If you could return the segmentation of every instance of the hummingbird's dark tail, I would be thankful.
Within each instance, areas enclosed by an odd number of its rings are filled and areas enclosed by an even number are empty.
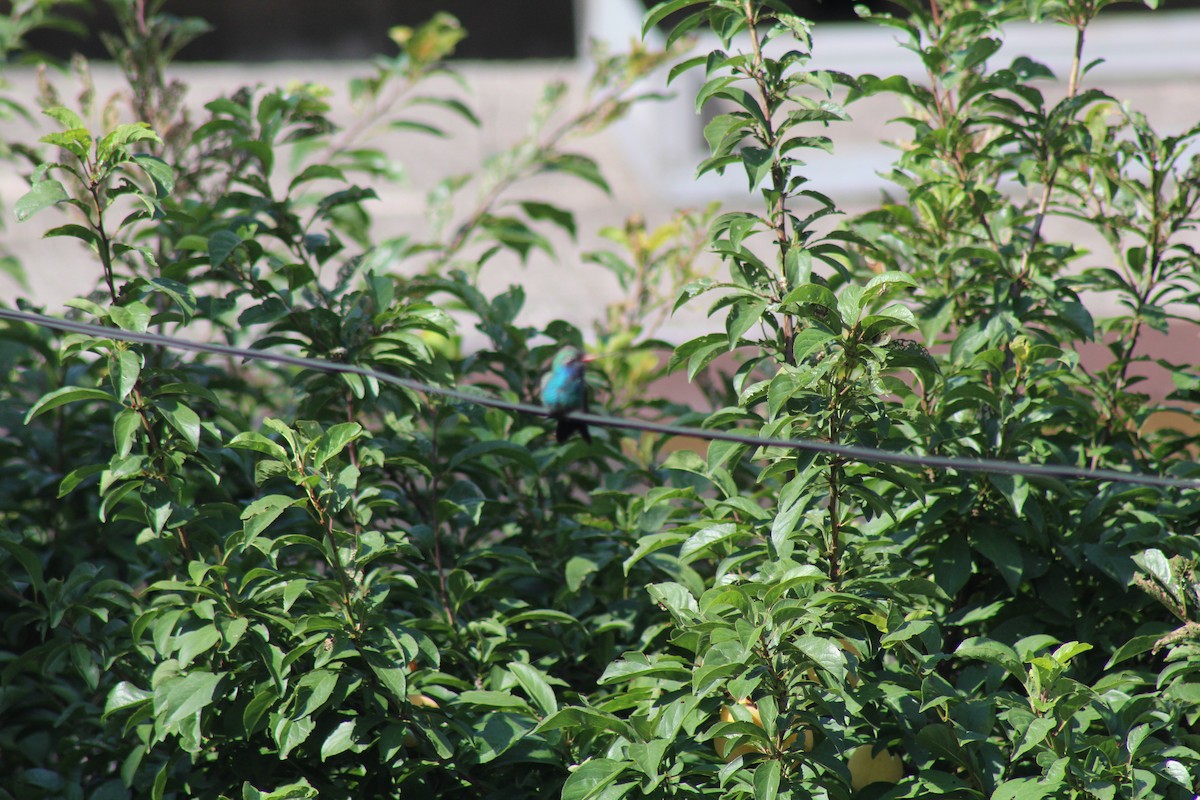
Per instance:
[[[557,422],[556,433],[556,439],[559,444],[566,442],[573,432],[579,432],[583,438],[588,444],[592,444],[592,439],[587,424],[582,422],[566,418],[559,418]]]

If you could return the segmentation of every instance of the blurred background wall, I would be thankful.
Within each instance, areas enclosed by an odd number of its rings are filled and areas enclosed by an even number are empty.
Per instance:
[[[169,0],[165,11],[207,19],[215,28],[184,49],[172,73],[189,85],[188,104],[194,108],[247,84],[278,85],[298,80],[322,83],[333,89],[334,116],[348,121],[347,82],[368,72],[365,62],[372,54],[395,52],[386,32],[395,24],[415,25],[440,10],[457,15],[469,33],[458,49],[454,65],[469,88],[465,91],[446,81],[437,87],[442,93],[459,94],[483,121],[478,129],[459,125],[450,140],[394,131],[379,133],[369,144],[389,151],[407,170],[403,183],[379,187],[380,199],[371,205],[379,237],[421,232],[427,191],[442,177],[476,168],[484,158],[513,144],[527,129],[531,112],[549,81],[565,81],[577,103],[590,72],[589,42],[600,41],[612,50],[624,50],[638,37],[645,4],[639,0],[519,0],[504,3],[456,0]],[[639,105],[625,121],[573,147],[598,160],[613,189],[611,196],[574,178],[540,178],[520,193],[566,206],[576,214],[581,236],[577,242],[555,237],[556,257],[535,253],[527,265],[499,260],[487,267],[482,280],[492,290],[520,282],[528,291],[527,319],[532,325],[563,317],[586,328],[618,290],[609,274],[583,261],[580,254],[601,245],[595,231],[638,214],[654,225],[679,208],[698,208],[715,199],[731,207],[753,206],[741,172],[695,179],[695,165],[707,154],[702,132],[705,118],[695,113],[692,100],[700,75],[690,72],[672,85],[673,99]],[[1200,120],[1200,47],[1200,1],[1166,3],[1167,10],[1148,13],[1138,4],[1121,5],[1104,13],[1089,31],[1086,56],[1106,59],[1087,78],[1146,114],[1163,133],[1179,132]],[[853,120],[830,132],[837,146],[833,156],[811,157],[807,173],[814,187],[828,195],[848,214],[866,210],[893,188],[878,174],[892,161],[889,141],[905,134],[903,127],[889,121],[903,110],[883,97],[851,106]],[[24,295],[58,313],[63,301],[96,283],[95,266],[74,240],[38,238],[51,222],[43,217],[17,224],[10,209],[27,185],[21,175],[0,171],[0,202],[4,203],[3,243],[26,267],[27,287],[0,275],[0,296],[8,301]],[[794,7],[816,21],[813,67],[921,78],[919,61],[896,43],[893,31],[855,20],[852,2],[793,2]],[[1074,36],[1068,27],[1013,25],[995,64],[1026,54],[1065,76]],[[112,22],[96,15],[85,19],[93,37],[45,36],[33,40],[40,49],[65,57],[77,50],[94,59],[92,67],[100,93],[116,91],[120,82],[95,33]],[[661,333],[677,341],[712,326],[698,307],[676,316]],[[9,94],[32,105],[37,79],[33,68],[8,67]],[[1153,343],[1179,354],[1200,353],[1193,327]],[[19,124],[5,132],[33,140],[51,128]],[[64,97],[72,97],[74,76],[64,73],[51,76]],[[1076,235],[1058,223],[1045,231],[1049,237]],[[1104,314],[1104,298],[1092,298],[1093,313]],[[1082,242],[1096,247],[1096,259],[1108,258],[1098,242]],[[647,89],[663,90],[665,72]],[[893,7],[883,0],[869,4],[880,11]],[[1044,90],[1052,96],[1064,90],[1050,85]]]

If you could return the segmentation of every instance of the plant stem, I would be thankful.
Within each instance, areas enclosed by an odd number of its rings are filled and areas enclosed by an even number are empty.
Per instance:
[[[1026,246],[1024,250],[1014,289],[1018,288],[1028,276],[1033,253],[1039,241],[1042,227],[1047,214],[1052,194],[1057,180],[1058,166],[1057,161],[1050,169],[1044,180],[1042,192]],[[1081,22],[1077,27],[1072,65],[1069,77],[1067,99],[1073,99],[1077,94],[1081,68],[1081,62],[1085,36],[1085,25]]]
[[[115,304],[117,300],[113,270],[111,241],[105,229],[103,222],[103,214],[105,207],[101,183],[93,176],[89,180],[87,188],[89,194],[92,198],[96,211],[96,220],[93,228],[99,238],[97,250],[100,257],[105,279],[110,295],[110,300]]]

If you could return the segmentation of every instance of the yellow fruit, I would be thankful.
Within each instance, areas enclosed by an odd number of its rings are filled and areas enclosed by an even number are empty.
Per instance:
[[[725,737],[715,737],[714,742],[714,747],[718,755],[728,763],[741,756],[751,753],[766,753],[764,749],[756,744],[746,743],[740,744],[730,748],[730,740]],[[748,709],[753,723],[762,728],[761,716],[757,706],[747,698],[737,701]],[[815,740],[812,731],[806,728],[804,732],[804,747],[805,751],[811,751],[815,745]],[[720,717],[723,722],[731,722],[735,719],[731,706],[726,706],[721,709]],[[785,738],[781,744],[781,750],[790,750],[798,739],[797,734],[791,734]]]
[[[436,709],[441,707],[436,701],[428,696],[423,694],[409,694],[407,698],[410,704],[417,707],[430,708]]]
[[[872,744],[864,744],[855,749],[848,758],[847,765],[851,775],[851,783],[853,790],[857,791],[868,785],[877,782],[896,783],[903,777],[904,771],[902,759],[885,748],[875,752]]]

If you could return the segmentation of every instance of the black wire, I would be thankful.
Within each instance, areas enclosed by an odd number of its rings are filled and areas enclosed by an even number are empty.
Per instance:
[[[772,447],[822,453],[857,462],[894,464],[955,471],[1053,478],[1073,478],[1175,488],[1200,488],[1200,480],[1053,464],[1034,464],[983,458],[976,459],[895,452],[860,446],[837,444],[808,439],[784,439],[676,425],[575,412],[568,415],[571,419],[602,427],[644,431],[714,441],[727,441],[759,447]],[[65,331],[163,347],[259,360],[327,372],[359,375],[424,394],[436,395],[484,406],[542,416],[552,416],[544,406],[507,401],[491,396],[435,386],[355,365],[272,352],[183,339],[149,332],[137,332],[51,317],[30,312],[0,308],[0,318]]]

